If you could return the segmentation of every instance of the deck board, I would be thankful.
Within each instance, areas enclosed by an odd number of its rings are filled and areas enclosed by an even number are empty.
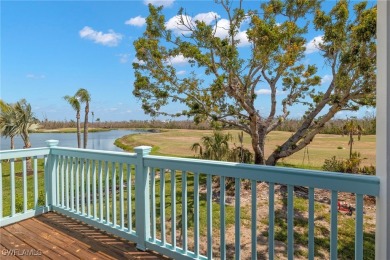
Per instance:
[[[168,259],[168,258],[153,252],[143,252],[136,249],[135,244],[123,239],[106,233],[84,223],[54,212],[50,212],[34,218],[29,219],[0,228],[0,259],[5,252],[12,252],[6,259],[31,259],[35,256],[26,256],[21,254],[21,252],[41,252],[40,259],[152,259]],[[13,251],[16,256],[11,256]]]

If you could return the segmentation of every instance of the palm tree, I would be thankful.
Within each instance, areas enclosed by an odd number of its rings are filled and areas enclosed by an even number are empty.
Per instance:
[[[347,121],[343,127],[343,135],[345,134],[349,135],[349,140],[348,144],[350,148],[350,152],[349,159],[352,159],[353,155],[352,148],[354,142],[354,138],[353,135],[358,135],[358,140],[360,140],[363,130],[356,120],[350,119],[352,120],[347,120]]]
[[[16,116],[16,125],[24,143],[24,147],[23,148],[27,149],[31,147],[31,144],[29,136],[29,130],[36,124],[38,120],[34,117],[31,106],[25,99],[22,99],[15,104],[14,108]]]
[[[67,95],[63,97],[72,107],[76,112],[76,120],[77,134],[77,138],[78,148],[82,147],[81,146],[81,142],[80,123],[80,103],[77,97]]]
[[[225,134],[220,131],[214,131],[212,136],[206,136],[202,137],[202,142],[204,149],[200,143],[194,143],[190,149],[196,152],[199,150],[201,158],[213,160],[220,160],[218,161],[226,160],[229,153],[229,142],[232,138],[230,134]]]
[[[81,88],[76,92],[75,96],[83,103],[85,103],[85,111],[84,130],[83,147],[84,149],[87,147],[88,135],[88,121],[89,107],[89,103],[91,100],[91,98],[89,92],[85,89]]]
[[[0,101],[0,132],[1,136],[9,137],[10,139],[10,148],[12,151],[15,147],[14,142],[14,137],[18,135],[19,134],[19,130],[16,124],[16,116],[15,111],[13,106],[1,100]]]

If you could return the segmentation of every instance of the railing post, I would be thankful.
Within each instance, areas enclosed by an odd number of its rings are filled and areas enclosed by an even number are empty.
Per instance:
[[[45,188],[46,200],[47,198],[46,204],[49,208],[49,210],[52,210],[52,205],[56,205],[57,201],[56,195],[56,191],[57,185],[56,186],[57,176],[57,163],[56,158],[52,153],[51,148],[59,146],[58,145],[59,141],[57,140],[47,140],[45,142],[50,149],[50,151],[48,155],[46,164],[45,169]]]
[[[149,172],[148,168],[144,164],[144,157],[148,155],[152,148],[149,146],[141,146],[133,148],[137,155],[136,171],[135,182],[135,190],[136,196],[135,200],[136,204],[136,208],[135,212],[136,218],[136,231],[138,238],[137,248],[143,251],[147,250],[145,242],[149,239],[150,235],[150,203],[149,180]]]
[[[390,2],[381,0],[377,2],[377,80],[377,110],[376,155],[376,163],[377,165],[376,174],[380,179],[380,192],[376,202],[376,224],[375,247],[375,258],[379,260],[384,259],[390,259],[390,205],[390,162],[389,158],[390,154],[390,78]]]

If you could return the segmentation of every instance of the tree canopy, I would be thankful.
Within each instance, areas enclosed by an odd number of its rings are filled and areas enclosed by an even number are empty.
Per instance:
[[[153,116],[163,115],[192,117],[197,122],[208,120],[213,123],[237,127],[250,135],[255,156],[255,163],[273,165],[280,159],[291,155],[307,146],[328,121],[341,111],[355,111],[365,105],[375,105],[376,55],[376,6],[369,7],[366,2],[359,3],[350,8],[347,1],[338,1],[328,13],[321,9],[320,1],[314,0],[303,1],[299,0],[273,0],[263,3],[259,10],[245,10],[241,1],[217,0],[216,3],[222,6],[225,11],[226,22],[222,24],[219,16],[215,15],[213,21],[191,18],[182,8],[178,14],[178,23],[175,32],[168,29],[162,7],[149,6],[149,15],[146,20],[147,26],[143,36],[134,42],[138,62],[134,62],[135,80],[133,94],[141,100],[144,111]],[[300,126],[295,133],[266,157],[264,146],[267,134],[277,128],[290,115],[291,107],[297,104],[303,104],[307,109]],[[309,26],[307,17],[309,13],[314,19],[314,29],[323,34],[316,47],[322,52],[323,61],[320,65],[330,68],[332,78],[327,86],[323,86],[315,64],[307,64],[305,57],[306,34]],[[270,91],[270,106],[266,113],[260,109],[258,91],[259,85],[268,87]],[[192,72],[181,76],[172,61],[176,57],[184,57],[192,67]],[[167,105],[173,103],[184,105],[184,109],[174,113],[168,113]],[[251,55],[244,55],[241,48],[245,40]],[[278,101],[277,96],[279,90],[286,94],[282,101]],[[239,30],[245,25],[249,28],[244,32]]]

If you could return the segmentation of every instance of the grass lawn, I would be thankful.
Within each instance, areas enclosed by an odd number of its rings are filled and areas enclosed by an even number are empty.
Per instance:
[[[190,148],[193,143],[200,142],[203,136],[212,134],[212,130],[185,130],[187,129],[173,130],[169,129],[158,133],[145,133],[125,136],[116,140],[115,144],[120,147],[130,151],[133,147],[141,145],[148,145],[153,147],[152,154],[159,155],[187,157],[192,157],[196,155]],[[318,134],[308,148],[300,151],[287,158],[280,160],[278,164],[302,168],[321,169],[325,159],[335,156],[339,159],[343,158],[347,159],[349,156],[348,136]],[[353,148],[354,151],[360,152],[363,159],[361,166],[368,165],[375,165],[376,139],[375,135],[362,136],[361,141],[355,141]],[[282,144],[292,133],[288,132],[274,131],[267,136],[266,143],[266,157],[278,146]],[[249,135],[244,134],[244,147],[251,149],[251,140]],[[232,146],[234,143],[238,144],[238,130],[228,130],[233,136]]]

